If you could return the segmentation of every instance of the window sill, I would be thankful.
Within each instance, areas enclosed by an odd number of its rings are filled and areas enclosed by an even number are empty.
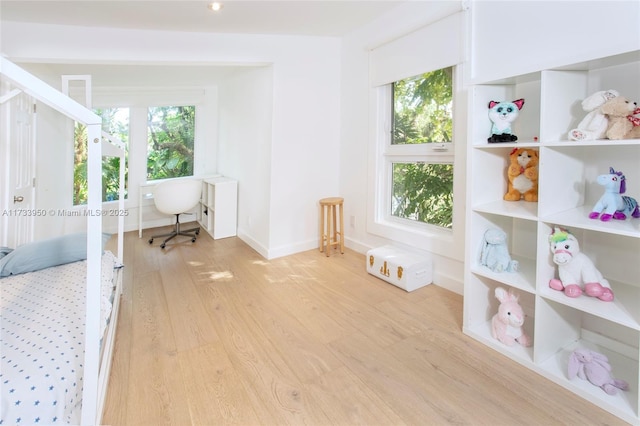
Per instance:
[[[391,220],[382,220],[376,221],[370,220],[367,224],[367,231],[372,234],[385,238],[391,241],[431,252],[435,254],[462,261],[464,256],[464,250],[456,249],[456,240],[454,231],[437,227],[436,226],[424,225],[409,226],[405,224]]]

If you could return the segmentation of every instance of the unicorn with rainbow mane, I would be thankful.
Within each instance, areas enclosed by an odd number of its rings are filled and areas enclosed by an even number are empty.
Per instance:
[[[558,266],[558,278],[552,278],[549,283],[549,287],[555,290],[564,292],[566,296],[573,298],[578,297],[584,293],[588,296],[597,298],[603,301],[610,302],[615,298],[610,285],[593,263],[581,250],[577,238],[567,230],[556,225],[548,239],[553,262]]]
[[[624,174],[620,171],[615,171],[613,167],[610,167],[609,174],[604,174],[597,177],[597,183],[605,187],[605,192],[595,205],[588,218],[595,219],[599,217],[601,221],[608,221],[612,219],[623,220],[630,216],[636,218],[640,218],[640,210],[637,200],[631,197],[620,195],[626,192],[626,179]]]

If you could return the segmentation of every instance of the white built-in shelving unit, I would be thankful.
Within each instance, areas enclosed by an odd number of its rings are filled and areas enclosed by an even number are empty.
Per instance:
[[[626,174],[628,195],[640,200],[640,140],[601,140],[577,142],[568,140],[567,134],[586,114],[581,107],[581,101],[594,92],[613,88],[631,100],[640,101],[640,50],[590,61],[489,82],[474,82],[469,95],[469,123],[465,277],[464,296],[464,332],[474,338],[632,424],[640,425],[640,367],[640,219],[604,222],[587,218],[588,214],[604,191],[596,182],[597,175],[608,173],[610,165]],[[549,249],[548,238],[555,224],[567,228],[578,238],[581,248],[610,282],[615,295],[614,302],[605,302],[584,295],[573,299],[549,288],[548,282],[558,274]],[[533,339],[533,347],[507,346],[491,337],[490,322],[500,305],[493,293],[498,286],[517,291],[526,314],[525,330]],[[502,201],[507,188],[506,172],[510,152],[514,147],[529,147],[539,150],[539,202]],[[569,379],[567,371],[568,358],[573,350],[584,347],[608,355],[614,377],[626,380],[631,388],[612,396],[581,378]],[[500,228],[508,234],[510,256],[520,261],[519,271],[514,273],[496,273],[479,264],[481,239],[487,228]],[[518,142],[487,144],[491,126],[487,113],[489,100],[512,100],[525,97],[525,104],[514,127]]]
[[[215,239],[220,239],[235,236],[237,232],[237,181],[228,177],[221,176],[203,179],[203,186],[202,197],[200,205],[200,225]]]

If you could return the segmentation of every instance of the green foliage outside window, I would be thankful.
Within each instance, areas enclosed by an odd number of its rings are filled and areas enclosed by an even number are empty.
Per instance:
[[[392,216],[404,218],[448,228],[452,228],[453,200],[453,164],[402,163],[393,163],[393,185]]]
[[[170,106],[166,107],[152,107],[148,109],[148,132],[147,165],[147,179],[152,180],[188,176],[192,176],[194,168],[194,153],[195,106]]]
[[[73,205],[82,205],[87,203],[88,197],[87,170],[87,133],[86,126],[76,122],[74,129],[74,168],[73,191]]]
[[[453,122],[452,117],[452,67],[423,74],[416,77],[399,81],[393,84],[393,128],[391,145],[397,145],[440,143],[448,143],[452,141]],[[434,162],[417,161],[413,162],[393,163],[393,184],[391,206],[391,214],[398,217],[417,221],[448,228],[452,228],[453,204],[453,165]]]
[[[86,126],[76,122],[74,132],[74,164],[73,205],[82,205],[87,203],[88,195],[87,170],[87,135]],[[125,162],[128,163],[128,145],[129,123],[129,108],[110,108],[108,109],[98,109],[93,111],[103,119],[102,130],[111,135],[115,136],[125,144]],[[102,201],[111,201],[119,199],[119,167],[120,159],[116,157],[104,157],[102,168]],[[125,169],[125,199],[127,196],[128,169]]]
[[[393,84],[393,117],[394,123],[392,144],[414,144],[451,142],[452,138],[452,68],[447,68],[425,73],[419,76],[399,81]]]
[[[193,176],[194,154],[195,106],[167,107],[152,107],[148,109],[147,179],[151,180],[187,176]],[[73,200],[74,205],[86,204],[88,195],[87,176],[87,134],[85,125],[77,123],[74,130],[74,167]],[[108,108],[93,111],[103,118],[103,131],[119,138],[127,146],[126,161],[128,165],[129,125],[129,108]],[[105,157],[103,161],[103,201],[118,200],[119,158]],[[125,181],[128,181],[128,167],[125,171]]]

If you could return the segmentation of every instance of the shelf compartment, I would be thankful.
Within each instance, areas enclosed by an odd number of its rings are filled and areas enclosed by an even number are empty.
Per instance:
[[[610,148],[620,146],[631,146],[640,144],[640,139],[633,139],[611,140],[596,140],[574,141],[573,140],[545,141],[542,146],[553,148],[553,147],[557,147],[566,148],[570,146],[575,148],[576,147],[601,147],[602,145],[606,145]]]
[[[603,302],[598,299],[583,295],[577,298],[567,297],[564,293],[551,289],[548,284],[551,279],[557,276],[557,265],[553,262],[548,240],[554,225],[541,223],[538,232],[538,260],[539,294],[545,298],[634,329],[640,330],[640,284],[637,279],[640,274],[640,263],[637,258],[640,248],[640,238],[636,238],[572,227],[567,229],[578,239],[581,251],[593,262],[595,266],[609,282],[614,293],[614,300],[610,302]]]
[[[512,124],[513,134],[518,137],[518,142],[532,142],[538,140],[540,133],[540,73],[533,73],[528,75],[499,82],[492,84],[480,85],[473,88],[471,94],[471,105],[472,111],[486,111],[486,113],[473,114],[474,120],[471,126],[474,145],[489,145],[487,140],[491,135],[492,124],[488,116],[488,106],[490,101],[512,101],[524,97],[525,103],[517,118]]]
[[[545,336],[536,336],[537,342],[534,353],[538,370],[547,377],[595,404],[603,407],[631,423],[637,422],[638,410],[638,397],[639,375],[638,361],[640,332],[582,312],[552,301],[538,301],[536,314],[537,316],[536,329],[546,329]],[[606,355],[612,367],[612,377],[626,380],[631,388],[627,391],[618,390],[617,395],[608,395],[603,390],[580,378],[569,379],[567,370],[569,357],[574,350],[580,348],[586,348]]]
[[[602,144],[578,145],[573,145],[569,142],[565,145],[544,146],[540,149],[541,167],[544,171],[539,178],[539,215],[545,218],[555,214],[585,206],[590,211],[604,193],[604,186],[597,184],[597,176],[608,173],[610,166],[625,173],[627,192],[623,194],[640,201],[640,144],[624,144],[616,145],[614,150],[605,140]],[[640,222],[638,219],[629,218],[628,221]]]
[[[520,363],[525,364],[530,368],[533,361],[533,347],[524,347],[516,343],[515,345],[511,346],[506,345],[494,338],[491,333],[491,322],[490,320],[467,329],[463,331],[477,340],[499,352]],[[532,319],[528,317],[526,322],[525,320],[525,332],[530,336],[534,336],[527,328],[533,329],[533,327],[527,327],[527,323],[532,323]]]
[[[528,202],[523,200],[517,201],[512,201],[498,200],[482,204],[473,207],[474,211],[499,215],[528,220],[536,220],[537,216],[538,202]]]
[[[547,70],[541,72],[541,103],[545,106],[542,110],[541,123],[542,134],[541,139],[544,143],[564,141],[571,143],[577,143],[569,140],[568,133],[571,129],[575,128],[588,113],[582,107],[581,102],[591,95],[601,90],[616,89],[623,96],[633,101],[640,98],[640,85],[637,78],[627,78],[640,73],[640,62],[637,62],[638,52],[633,52],[628,54],[607,58],[601,61],[574,65],[570,68]],[[630,62],[621,62],[622,58],[628,59]]]
[[[471,266],[472,273],[520,290],[524,292],[535,293],[535,273],[536,267],[535,260],[515,255],[511,255],[511,259],[519,261],[519,267],[517,272],[495,272],[484,266],[477,263]]]
[[[473,272],[503,283],[531,293],[535,292],[536,284],[535,266],[537,222],[533,221],[520,219],[506,216],[484,213],[474,213],[474,225],[470,230],[470,250],[475,250],[473,260],[469,262]],[[515,272],[494,272],[479,263],[485,234],[488,229],[494,229],[494,227],[503,231],[507,234],[507,249],[512,259],[519,261],[519,270]]]
[[[612,289],[615,295],[614,300],[610,302],[604,302],[598,299],[584,295],[584,294],[577,298],[570,298],[560,291],[556,291],[548,287],[548,286],[540,291],[540,295],[546,299],[569,307],[576,310],[587,313],[612,322],[624,326],[640,331],[640,315],[638,312],[640,304],[640,290],[630,285],[623,284],[609,280]]]
[[[524,200],[499,203],[504,201],[504,196],[507,192],[508,184],[507,170],[510,163],[510,153],[516,147],[512,144],[491,144],[500,146],[485,148],[476,148],[471,151],[473,166],[470,172],[470,176],[477,177],[482,176],[482,179],[474,178],[469,180],[469,191],[473,193],[474,207],[490,203],[497,203],[492,208],[499,208],[506,214],[510,214],[510,209],[516,209],[523,208],[518,204],[523,203],[530,205],[525,207],[529,213],[521,213],[526,215],[535,217],[538,203],[525,202]],[[538,145],[532,146],[518,145],[518,147],[528,147],[539,151]],[[507,204],[512,202],[513,206]]]
[[[608,222],[603,222],[598,219],[590,219],[588,216],[594,206],[591,205],[582,205],[575,208],[569,209],[565,211],[545,215],[540,218],[544,222],[561,226],[571,230],[575,230],[580,229],[594,231],[635,238],[640,238],[640,219],[632,218],[624,220],[612,220]]]
[[[215,185],[210,184],[206,182],[205,183],[206,187],[208,196],[207,197],[207,202],[206,204],[210,209],[215,210],[216,196],[216,190]]]
[[[588,89],[588,75],[587,71],[544,70],[542,74],[541,83],[541,101],[544,106],[541,118],[541,140],[545,142],[550,141],[569,140],[568,134],[570,130],[576,127],[586,114],[581,105],[582,100],[589,96]],[[558,96],[559,92],[560,87],[562,95]]]
[[[208,207],[204,204],[200,204],[200,218],[199,223],[208,233],[210,229],[211,229],[209,215]]]
[[[466,318],[465,332],[487,345],[521,363],[531,364],[533,360],[533,347],[524,347],[518,344],[507,346],[493,337],[491,330],[491,320],[498,311],[500,303],[495,297],[495,290],[498,286],[508,290],[512,287],[481,276],[475,276],[473,302],[465,301],[473,305],[468,306],[470,313]],[[519,302],[525,314],[525,321],[523,327],[525,333],[533,339],[534,329],[535,295],[516,289],[514,290],[519,296]]]
[[[208,203],[208,194],[207,187],[206,183],[203,182],[202,184],[201,197],[200,203],[206,206]]]

